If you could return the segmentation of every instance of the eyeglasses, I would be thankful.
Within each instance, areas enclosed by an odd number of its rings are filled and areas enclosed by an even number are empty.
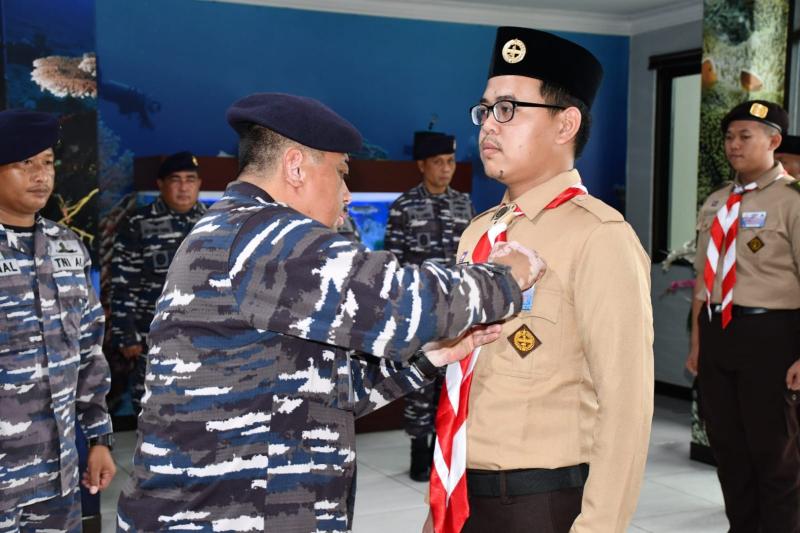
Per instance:
[[[483,104],[478,104],[470,108],[470,113],[473,124],[480,126],[484,124],[488,118],[491,112],[497,122],[502,123],[506,123],[513,119],[516,107],[527,107],[557,109],[562,110],[567,107],[540,103],[525,102],[510,100],[499,100],[490,106]]]

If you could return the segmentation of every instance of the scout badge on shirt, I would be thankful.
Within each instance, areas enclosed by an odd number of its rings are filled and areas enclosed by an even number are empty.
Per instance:
[[[0,256],[0,277],[5,276],[9,276],[19,274],[21,273],[19,266],[15,258],[6,259]]]
[[[754,253],[756,253],[764,247],[765,243],[757,236],[747,242],[748,248]]]
[[[84,267],[84,258],[81,250],[77,243],[63,240],[48,241],[48,253],[51,257],[53,262],[54,270],[58,271],[67,270],[82,270]]]
[[[523,323],[517,330],[507,337],[508,340],[517,352],[523,359],[530,353],[541,345],[541,342],[529,328]]]
[[[740,228],[764,228],[767,212],[765,211],[746,211],[741,214],[740,223]]]

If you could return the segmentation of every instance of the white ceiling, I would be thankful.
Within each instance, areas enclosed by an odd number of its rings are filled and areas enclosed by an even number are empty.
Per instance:
[[[642,15],[649,11],[684,7],[688,4],[702,5],[702,0],[692,2],[685,0],[544,0],[452,0],[452,4],[491,5],[495,7],[506,6],[520,8],[557,10],[564,11],[601,13],[608,15],[635,16]],[[380,2],[385,0],[375,0]]]
[[[526,26],[541,29],[617,35],[632,35],[702,19],[703,0],[697,0],[206,0],[353,14],[489,25],[493,26],[506,25]]]

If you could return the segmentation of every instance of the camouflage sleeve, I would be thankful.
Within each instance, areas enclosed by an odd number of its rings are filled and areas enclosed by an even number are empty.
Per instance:
[[[356,353],[351,356],[350,361],[354,402],[353,410],[356,417],[363,416],[423,386],[431,381],[423,376],[414,368],[394,361],[365,354]]]
[[[422,345],[432,340],[457,337],[473,324],[500,321],[518,312],[521,305],[521,293],[507,268],[490,264],[460,266],[448,270],[429,261],[420,266],[401,267],[393,254],[384,251],[370,252],[361,245],[346,240],[315,222],[294,214],[270,217],[252,216],[240,231],[232,246],[228,277],[241,311],[257,329],[275,331],[298,337],[356,350],[404,362]]]
[[[132,346],[142,342],[136,327],[135,312],[143,262],[139,237],[137,231],[128,219],[121,222],[114,240],[111,264],[112,281],[111,286],[111,334],[114,345],[118,347]]]
[[[105,316],[91,281],[91,262],[88,252],[84,249],[88,299],[81,316],[80,335],[80,365],[77,384],[76,407],[77,418],[87,438],[91,438],[112,432],[111,423],[105,399],[110,389],[110,374],[108,365],[102,351]]]
[[[385,230],[384,241],[384,249],[393,253],[402,266],[405,262],[404,251],[405,253],[404,236],[405,218],[404,211],[397,200],[391,206],[389,210],[389,214]]]

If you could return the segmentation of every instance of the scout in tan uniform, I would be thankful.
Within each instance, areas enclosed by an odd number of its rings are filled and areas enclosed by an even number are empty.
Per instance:
[[[475,368],[470,397],[467,433],[467,483],[471,513],[462,532],[624,532],[635,509],[647,454],[653,406],[653,336],[649,281],[650,261],[631,228],[617,211],[580,189],[581,179],[573,164],[588,139],[589,110],[603,74],[598,60],[582,47],[554,35],[530,29],[499,27],[488,82],[480,104],[471,108],[473,122],[480,126],[480,151],[486,174],[508,186],[503,202],[516,205],[522,212],[510,225],[507,238],[536,249],[548,262],[548,269],[532,294],[526,294],[521,315],[505,323],[500,339],[483,348]],[[499,205],[475,218],[462,237],[457,258],[463,262],[502,209]]]
[[[800,179],[800,136],[784,135],[781,144],[775,151],[775,159],[782,164],[787,173],[796,179]]]
[[[697,374],[701,405],[711,448],[716,459],[731,533],[800,533],[800,447],[798,443],[798,393],[788,389],[788,370],[800,354],[800,187],[772,157],[789,122],[786,112],[777,105],[766,101],[751,101],[735,107],[722,120],[727,158],[736,173],[735,181],[710,194],[699,212],[696,264],[698,275],[693,311],[692,349],[686,366]],[[725,233],[720,221],[738,199],[738,217],[731,215],[732,228],[737,230],[735,245],[718,251],[711,236]],[[706,283],[713,283],[709,296]],[[733,270],[735,283],[729,282]],[[710,311],[705,307],[710,298]]]

